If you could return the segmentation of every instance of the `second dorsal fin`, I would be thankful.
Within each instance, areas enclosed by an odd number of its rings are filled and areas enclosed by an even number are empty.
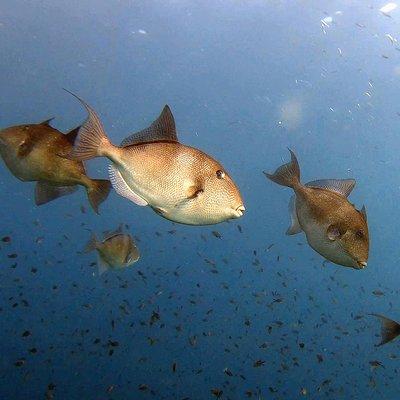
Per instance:
[[[348,197],[354,187],[356,183],[354,179],[326,179],[324,180],[318,180],[307,183],[306,186],[311,187],[319,188],[332,191],[337,193],[344,197]]]
[[[38,125],[52,126],[50,124],[50,123],[54,118],[53,116],[52,118],[50,118],[39,123]]]
[[[121,146],[124,147],[145,142],[166,141],[178,141],[176,131],[174,118],[170,109],[168,105],[166,105],[157,119],[147,128],[133,134],[124,139],[121,143]]]
[[[75,140],[78,133],[81,127],[82,126],[77,126],[77,127],[71,130],[64,135],[66,139],[70,142],[70,144],[74,145]]]

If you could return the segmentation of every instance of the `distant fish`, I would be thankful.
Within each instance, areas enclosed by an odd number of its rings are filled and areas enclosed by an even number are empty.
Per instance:
[[[390,17],[389,16],[390,12],[394,11],[398,6],[397,4],[393,2],[389,2],[380,8],[379,11],[386,16]]]
[[[382,338],[381,342],[377,345],[375,346],[380,346],[389,342],[393,340],[398,336],[400,335],[400,324],[395,321],[388,318],[384,316],[377,314],[369,314],[376,317],[380,320],[381,324],[381,338]]]
[[[139,251],[132,238],[129,234],[123,234],[121,228],[116,231],[108,234],[100,243],[97,239],[94,233],[83,251],[86,253],[96,250],[98,254],[98,270],[100,275],[110,269],[122,269],[127,267],[138,261],[140,257]]]
[[[280,167],[272,174],[264,173],[269,179],[281,185],[291,187],[295,193],[290,202],[289,209],[291,216],[291,225],[287,232],[288,236],[304,231],[308,242],[312,248],[328,260],[340,265],[361,269],[367,266],[369,247],[369,237],[365,207],[358,211],[347,199],[356,182],[352,179],[340,180],[333,179],[313,181],[303,185],[300,181],[300,170],[297,159],[291,150],[291,162]]]
[[[111,186],[109,180],[97,180],[91,179],[87,176],[82,162],[63,158],[71,152],[79,127],[65,134],[50,126],[50,119],[37,124],[21,125],[7,128],[0,131],[0,153],[5,163],[13,175],[22,181],[37,181],[35,192],[35,205],[42,205],[61,196],[67,195],[76,191],[78,184],[86,188],[89,201],[96,213],[100,203],[104,201],[108,195]]]
[[[126,138],[119,146],[113,145],[109,140],[95,111],[82,100],[78,98],[88,111],[88,118],[79,131],[71,157],[78,160],[86,160],[96,157],[105,156],[112,161],[109,170],[110,180],[117,193],[140,206],[150,205],[156,213],[169,220],[189,225],[205,225],[214,224],[242,216],[245,209],[239,190],[224,168],[214,159],[197,149],[181,144],[178,140],[173,116],[168,106],[165,106],[160,116],[147,128]]]

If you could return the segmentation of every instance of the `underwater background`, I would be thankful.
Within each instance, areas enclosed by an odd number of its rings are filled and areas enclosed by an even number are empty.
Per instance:
[[[223,399],[398,399],[400,388],[398,376],[399,343],[394,342],[378,348],[380,324],[368,313],[381,313],[399,321],[398,231],[400,187],[399,135],[400,47],[396,39],[400,29],[400,9],[385,15],[379,11],[385,1],[193,1],[3,0],[0,5],[0,127],[37,122],[54,117],[53,125],[64,132],[80,124],[87,117],[84,109],[63,87],[81,96],[98,112],[110,138],[117,143],[131,133],[148,126],[167,103],[174,113],[180,142],[202,149],[222,162],[240,188],[247,209],[243,218],[215,226],[201,227],[178,225],[159,217],[148,207],[139,207],[112,192],[97,216],[89,207],[84,190],[37,208],[33,203],[34,183],[21,183],[2,165],[0,172],[0,235],[12,240],[0,243],[0,399],[211,399],[219,396]],[[360,271],[328,263],[307,245],[304,235],[285,236],[289,221],[287,206],[291,192],[268,181],[261,171],[274,171],[288,156],[287,146],[297,153],[304,181],[325,178],[355,178],[358,183],[349,199],[359,208],[366,204],[372,248],[367,268]],[[128,269],[97,276],[95,253],[81,254],[91,234],[117,228],[120,223],[127,224],[140,250],[142,259]],[[87,162],[90,177],[107,177],[107,160],[99,159]]]

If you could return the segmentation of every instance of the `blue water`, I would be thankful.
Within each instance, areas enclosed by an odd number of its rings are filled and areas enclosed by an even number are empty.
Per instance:
[[[138,207],[112,192],[98,216],[91,211],[83,190],[38,208],[33,201],[33,183],[20,183],[3,165],[0,170],[1,236],[11,236],[11,243],[0,243],[0,399],[188,399],[212,399],[211,389],[222,390],[222,399],[398,399],[400,388],[398,376],[399,343],[394,342],[379,348],[379,323],[367,313],[381,313],[400,321],[398,265],[400,254],[398,243],[400,45],[385,35],[395,38],[400,28],[400,8],[386,16],[379,12],[382,1],[185,1],[3,0],[0,5],[0,127],[37,122],[55,116],[54,126],[65,131],[81,123],[86,115],[80,104],[61,88],[77,93],[97,110],[110,137],[116,143],[155,120],[165,103],[171,105],[181,142],[203,149],[220,161],[239,185],[247,208],[243,218],[213,227],[189,227],[165,221],[147,207]],[[367,207],[371,246],[368,267],[361,272],[327,263],[306,244],[304,235],[287,237],[289,191],[266,180],[262,170],[272,171],[288,157],[288,146],[298,155],[304,181],[325,178],[355,178],[358,184],[350,197],[357,207]],[[114,229],[122,222],[129,225],[129,230],[136,238],[142,257],[131,269],[98,277],[94,266],[95,254],[79,254],[93,231]],[[106,159],[88,162],[89,176],[106,177]],[[150,325],[152,311],[160,313],[160,320]],[[372,370],[370,361],[378,360],[385,366]],[[385,292],[382,297],[372,294],[375,289]],[[253,366],[258,359],[266,362],[258,368]],[[215,229],[223,236],[219,239],[212,234]],[[23,366],[14,365],[23,358]]]

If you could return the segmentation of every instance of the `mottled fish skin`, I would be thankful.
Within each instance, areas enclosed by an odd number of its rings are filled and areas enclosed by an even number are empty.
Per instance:
[[[244,210],[243,200],[236,185],[220,164],[211,157],[199,150],[179,143],[175,130],[175,124],[170,108],[166,106],[156,121],[148,128],[123,140],[122,146],[114,146],[106,135],[99,118],[94,110],[82,100],[78,98],[86,108],[89,114],[88,118],[80,130],[71,157],[80,160],[86,160],[95,157],[104,156],[110,159],[113,163],[110,169],[110,178],[117,193],[142,206],[149,205],[160,215],[172,221],[192,225],[206,225],[219,223],[229,219],[242,217]]]
[[[72,193],[74,186],[79,185],[84,186],[88,192],[89,199],[96,212],[99,204],[107,197],[110,187],[109,181],[93,180],[87,176],[82,162],[66,158],[73,146],[73,140],[77,133],[74,129],[68,134],[64,134],[49,125],[49,120],[39,124],[33,124],[10,127],[0,131],[0,154],[11,173],[21,181],[37,181],[41,183],[43,188],[47,185],[55,187],[72,187],[63,194]],[[52,197],[56,198],[61,194]],[[41,201],[46,202],[46,198]]]
[[[341,189],[343,193],[339,194],[340,190],[320,187],[313,187],[311,183],[303,186],[300,181],[300,171],[296,157],[291,150],[292,161],[280,167],[272,174],[264,173],[268,178],[281,185],[291,187],[295,193],[295,221],[305,233],[310,246],[325,258],[339,265],[361,269],[366,267],[369,253],[369,235],[365,209],[359,211],[346,199],[356,181],[346,180],[347,187]],[[292,233],[297,233],[301,229],[293,229]],[[325,182],[334,182],[330,180]]]

